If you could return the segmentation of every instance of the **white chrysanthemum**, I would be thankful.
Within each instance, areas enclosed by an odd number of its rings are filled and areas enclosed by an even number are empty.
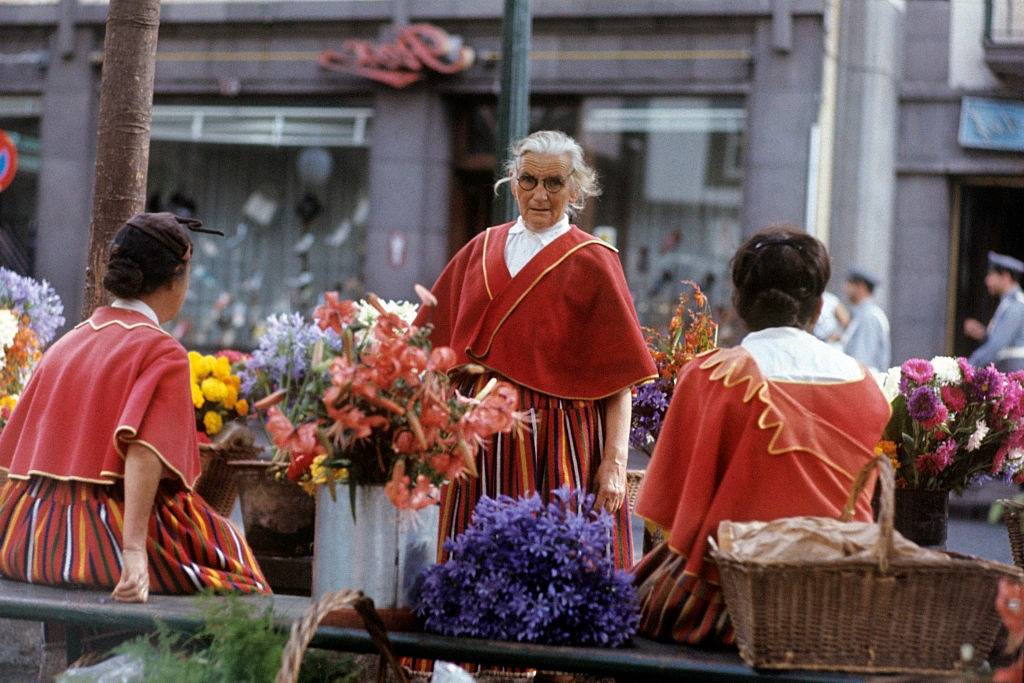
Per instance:
[[[930,361],[934,368],[937,380],[940,385],[948,385],[955,384],[961,381],[962,375],[961,371],[956,359],[948,357],[936,356]]]
[[[396,314],[404,321],[411,324],[415,318],[418,312],[419,305],[415,303],[407,301],[381,300],[380,302],[386,311]],[[364,300],[358,301],[358,311],[356,317],[357,322],[368,327],[375,324],[379,316],[378,310]]]
[[[1024,448],[1016,447],[1009,450],[1006,457],[1007,469],[1015,471],[1019,469],[1022,464],[1024,464]]]
[[[879,383],[886,400],[890,402],[899,395],[899,386],[901,379],[901,370],[899,366],[891,367],[885,374],[875,374],[876,380],[881,379]]]
[[[0,352],[6,351],[6,349],[12,345],[18,332],[19,328],[18,319],[10,309],[0,309]]]
[[[973,452],[979,449],[982,442],[989,432],[991,430],[983,418],[977,422],[975,431],[969,438],[965,448],[969,452]]]

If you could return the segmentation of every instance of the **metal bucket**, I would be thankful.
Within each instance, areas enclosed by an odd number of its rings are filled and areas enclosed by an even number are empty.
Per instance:
[[[378,609],[410,607],[413,583],[422,570],[436,561],[439,509],[436,505],[416,511],[397,510],[385,494],[382,486],[356,486],[354,518],[347,484],[339,484],[334,499],[325,485],[317,489],[312,588],[312,599],[317,599],[327,593],[347,588],[361,590],[372,599]]]

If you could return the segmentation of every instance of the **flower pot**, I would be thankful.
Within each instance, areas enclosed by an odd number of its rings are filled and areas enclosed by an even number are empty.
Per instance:
[[[269,461],[257,460],[241,460],[228,463],[235,473],[246,536],[254,554],[284,557],[305,557],[310,555],[313,541],[315,505],[313,499],[298,485],[286,480],[278,480],[272,475]]]
[[[930,490],[907,488],[897,488],[895,492],[895,514],[894,525],[896,530],[906,538],[922,546],[944,546],[947,535],[949,490]]]
[[[422,570],[436,561],[439,508],[433,505],[415,512],[396,509],[386,496],[382,486],[356,486],[354,518],[351,505],[348,484],[338,484],[333,498],[325,485],[317,489],[312,591],[314,600],[330,592],[347,588],[360,590],[373,600],[377,609],[393,609],[411,606],[410,594],[413,583]]]

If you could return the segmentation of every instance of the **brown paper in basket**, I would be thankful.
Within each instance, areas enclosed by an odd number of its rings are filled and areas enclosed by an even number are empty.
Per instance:
[[[735,560],[774,563],[814,560],[871,559],[881,530],[877,524],[862,522],[842,522],[836,519],[820,517],[790,517],[767,522],[740,522],[722,521],[718,528],[718,544],[720,552]],[[917,561],[946,561],[946,554],[924,549],[894,532],[892,559],[913,559]]]

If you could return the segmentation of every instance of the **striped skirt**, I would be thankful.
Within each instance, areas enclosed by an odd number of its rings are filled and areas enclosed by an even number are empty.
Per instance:
[[[520,410],[526,414],[525,425],[509,434],[498,434],[480,452],[477,477],[463,477],[442,490],[439,535],[441,543],[462,533],[468,525],[475,507],[482,496],[495,497],[502,494],[515,498],[538,492],[548,500],[552,491],[567,485],[571,490],[583,489],[594,492],[594,479],[603,452],[603,404],[599,402],[560,399],[519,386]],[[615,533],[610,542],[617,568],[628,569],[632,563],[632,544],[629,506],[624,504],[615,517]],[[485,375],[472,378],[462,386],[462,394],[474,395],[490,378]],[[448,559],[443,548],[439,550],[440,561]]]
[[[124,504],[123,483],[106,485],[33,477],[28,480],[10,479],[0,491],[0,576],[38,584],[79,586],[111,590],[120,579]],[[147,544],[151,593],[188,594],[208,589],[249,593],[271,592],[244,538],[240,536],[230,522],[215,512],[200,496],[166,482],[159,487],[149,525]]]
[[[669,549],[667,543],[662,542],[642,558],[634,570],[634,580],[641,605],[641,618],[638,631],[643,635],[654,640],[669,641],[690,645],[717,645],[732,646],[735,641],[734,630],[725,608],[724,598],[720,586],[708,578],[685,572],[686,557]],[[714,564],[708,559],[705,564],[706,570],[714,570]]]

